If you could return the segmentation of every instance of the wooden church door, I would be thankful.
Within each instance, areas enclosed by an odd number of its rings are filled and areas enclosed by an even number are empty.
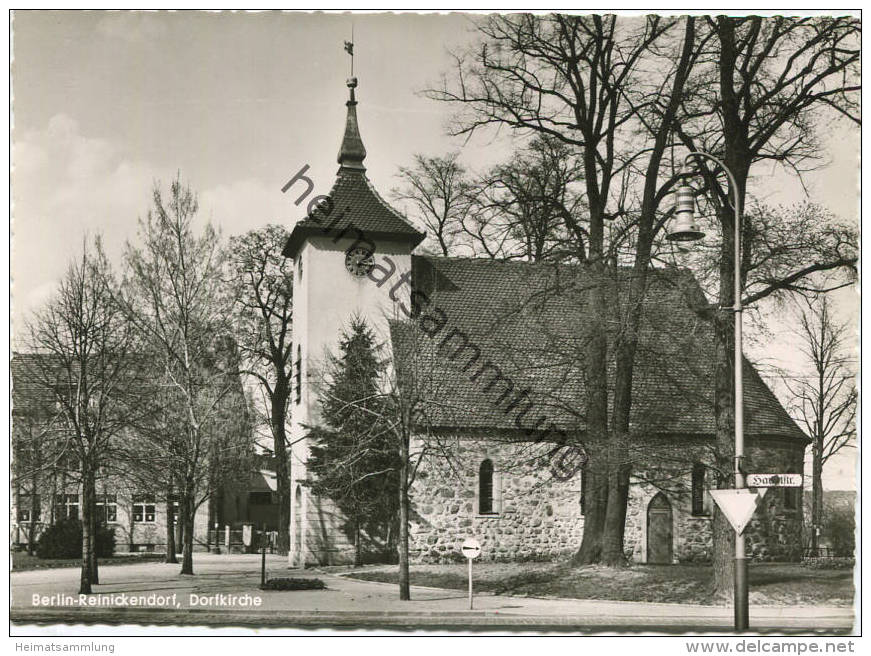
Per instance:
[[[671,564],[673,555],[672,548],[672,506],[664,493],[658,492],[649,503],[647,511],[647,564]]]

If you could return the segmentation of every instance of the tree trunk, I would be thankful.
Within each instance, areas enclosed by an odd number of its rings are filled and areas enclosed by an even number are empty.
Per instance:
[[[602,534],[602,551],[600,560],[603,564],[614,567],[625,565],[624,543],[626,514],[628,505],[629,491],[630,467],[626,461],[628,452],[623,443],[625,436],[617,434],[612,450],[612,456],[608,474],[608,486],[607,503]]]
[[[91,584],[99,584],[99,575],[97,551],[98,529],[99,524],[96,509],[96,483],[93,471],[90,475],[91,482],[90,487],[92,492],[91,497],[91,517],[90,521],[91,529],[90,575]]]
[[[621,566],[625,564],[624,546],[626,517],[629,497],[629,485],[631,470],[629,459],[630,420],[635,356],[637,344],[637,332],[640,321],[640,310],[646,283],[646,262],[637,262],[628,291],[628,305],[625,316],[619,302],[614,306],[616,323],[622,326],[617,342],[615,357],[616,361],[612,431],[608,452],[608,483],[607,506],[604,519],[601,562],[610,566]],[[619,299],[619,292],[611,296]],[[622,281],[618,281],[618,288]]]
[[[391,519],[387,526],[387,533],[385,541],[386,547],[386,554],[393,554],[395,551],[395,547],[394,543],[395,539],[394,523],[395,519]],[[388,556],[389,559],[392,556]]]
[[[165,563],[178,563],[176,556],[176,545],[174,532],[175,530],[175,518],[172,487],[170,484],[166,497],[166,540]]]
[[[93,490],[90,489],[91,482],[89,476],[83,470],[82,494],[82,557],[79,594],[92,594],[91,581],[91,575],[92,527],[91,517],[93,506]],[[82,468],[86,471],[86,466]]]
[[[612,451],[607,510],[603,538],[603,563],[613,566],[623,564],[625,557],[623,552],[631,470],[629,455],[630,426],[634,369],[643,304],[647,290],[647,282],[656,223],[657,197],[661,164],[672,130],[672,123],[679,109],[686,81],[690,73],[695,32],[695,19],[689,16],[686,21],[683,47],[666,110],[654,135],[655,141],[646,171],[635,257],[631,277],[627,287],[627,303],[612,303],[617,315],[617,325],[621,326],[615,350],[615,377],[612,427],[614,444]],[[617,299],[625,286],[622,279],[617,279],[616,293],[610,296]]]
[[[607,466],[597,464],[597,454],[591,454],[588,449],[589,458],[583,480],[585,504],[584,523],[582,541],[580,547],[572,559],[573,564],[581,566],[599,562],[602,551],[602,537],[604,528],[608,494],[607,475]]]
[[[354,566],[358,567],[363,566],[361,533],[360,526],[360,519],[358,515],[355,519],[355,549]]]
[[[736,179],[738,190],[726,189],[728,202],[719,202],[718,215],[722,235],[720,254],[718,303],[721,308],[733,307],[735,303],[734,285],[735,273],[734,249],[735,217],[732,201],[732,192],[738,193],[739,205],[743,207],[750,160],[747,130],[740,113],[740,102],[734,90],[734,74],[737,56],[733,19],[721,15],[717,20],[717,33],[721,47],[719,66],[719,82],[723,128],[723,161]],[[714,321],[715,331],[714,408],[716,431],[716,460],[720,474],[719,487],[730,487],[733,483],[729,473],[734,469],[734,341],[735,315],[720,312]],[[734,531],[720,512],[716,509],[713,520],[713,548],[714,582],[713,591],[715,598],[732,597],[734,588],[733,571],[734,547]]]
[[[192,483],[187,482],[180,503],[180,513],[182,518],[183,526],[182,536],[183,540],[182,562],[181,575],[194,575],[192,559],[193,547],[193,535],[194,517],[195,509],[193,501],[194,492]]]
[[[403,437],[400,448],[399,493],[399,530],[398,549],[399,571],[399,588],[400,600],[410,600],[409,549],[409,505],[408,482],[409,474],[408,469],[409,447],[407,440]]]
[[[180,496],[179,501],[179,507],[177,515],[179,515],[175,518],[174,527],[175,535],[174,539],[176,552],[177,550],[178,552],[179,546],[183,545],[184,519],[185,515],[184,506],[184,500],[183,496]]]
[[[271,419],[276,467],[277,494],[278,500],[278,533],[276,543],[277,552],[283,555],[288,553],[290,541],[291,487],[290,481],[291,473],[290,461],[288,455],[286,431],[286,414],[289,386],[286,377],[279,375],[276,385],[271,398]]]
[[[823,497],[822,476],[823,464],[822,460],[823,440],[823,436],[821,430],[814,436],[812,470],[812,507],[811,514],[812,518],[811,535],[811,546],[814,556],[818,555],[819,543],[819,532],[822,526],[823,506]]]
[[[128,517],[128,549],[130,553],[134,553],[135,543],[135,523],[133,517],[132,507],[130,507],[130,511]]]
[[[35,554],[36,531],[37,519],[40,513],[39,498],[37,495],[38,487],[38,479],[36,474],[34,473],[31,478],[30,509],[30,523],[28,529],[28,538],[27,553],[32,556]]]
[[[599,562],[602,552],[602,542],[608,499],[608,484],[611,464],[608,452],[608,427],[607,350],[608,342],[605,321],[609,308],[606,290],[608,286],[604,263],[602,261],[602,238],[601,217],[596,221],[591,221],[592,226],[600,225],[598,230],[591,229],[590,256],[594,261],[586,269],[591,285],[590,292],[592,310],[585,334],[586,342],[586,372],[587,422],[586,430],[587,452],[594,451],[598,457],[591,457],[587,463],[589,482],[587,502],[588,512],[585,517],[584,530],[581,545],[573,560],[574,564],[583,565]]]

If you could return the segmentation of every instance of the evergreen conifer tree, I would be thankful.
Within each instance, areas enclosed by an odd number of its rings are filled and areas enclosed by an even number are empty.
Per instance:
[[[379,360],[374,334],[362,318],[355,317],[340,341],[339,355],[331,359],[328,368],[328,382],[321,397],[322,424],[308,429],[312,444],[307,464],[309,486],[316,495],[331,498],[348,520],[345,530],[355,546],[355,566],[363,563],[364,539],[384,554],[392,553],[396,534],[398,457],[385,415],[385,401],[378,384],[383,365]]]

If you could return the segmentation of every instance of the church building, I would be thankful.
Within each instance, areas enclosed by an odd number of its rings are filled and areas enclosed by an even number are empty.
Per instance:
[[[414,387],[427,409],[415,446],[420,459],[411,493],[410,551],[413,563],[460,560],[459,546],[467,536],[479,539],[484,560],[540,560],[565,556],[578,550],[584,530],[583,457],[569,445],[584,443],[585,401],[582,334],[589,317],[589,283],[579,265],[433,256],[415,252],[426,236],[382,198],[368,180],[364,163],[367,155],[357,123],[356,78],[350,78],[345,130],[338,157],[339,169],[330,195],[311,198],[308,214],[294,225],[283,254],[294,261],[294,393],[291,400],[292,483],[290,565],[352,563],[354,546],[343,530],[344,521],[329,499],[316,498],[304,484],[309,446],[305,427],[319,424],[319,376],[352,317],[361,317],[370,325],[394,370],[415,378]],[[631,424],[632,485],[626,523],[626,556],[639,563],[668,563],[709,559],[711,548],[711,490],[719,473],[714,463],[713,328],[690,309],[685,295],[703,293],[688,270],[662,266],[651,271],[635,370]],[[807,439],[748,361],[744,362],[747,472],[802,472]],[[770,489],[748,530],[748,554],[759,559],[798,559],[802,548],[802,488]],[[619,330],[621,290],[632,271],[617,267],[614,274],[614,328]]]

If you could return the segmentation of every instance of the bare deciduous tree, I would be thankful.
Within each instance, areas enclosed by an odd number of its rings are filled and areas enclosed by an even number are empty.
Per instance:
[[[818,124],[842,116],[853,122],[859,122],[859,20],[851,17],[717,17],[706,17],[703,30],[712,37],[709,48],[700,54],[701,63],[694,67],[693,92],[685,97],[677,131],[683,145],[693,151],[704,151],[718,155],[736,178],[738,202],[742,209],[746,204],[747,185],[753,165],[773,162],[799,174],[819,160]],[[716,330],[715,411],[719,465],[726,470],[734,454],[734,406],[733,399],[734,323],[732,315],[718,309],[734,307],[734,210],[731,204],[732,192],[722,171],[705,161],[699,163],[714,209],[719,236],[717,302],[699,310],[714,323]],[[749,303],[809,281],[812,274],[854,268],[856,260],[855,250],[849,243],[831,252],[804,252],[801,260],[788,260],[765,284],[747,296]],[[733,584],[732,567],[733,531],[719,509],[714,512],[714,589],[716,596],[730,596]],[[745,212],[742,234],[742,263],[751,263],[761,227]],[[721,487],[730,485],[729,480],[720,480]]]
[[[694,20],[651,16],[630,20],[611,16],[518,15],[487,18],[479,27],[483,39],[477,50],[457,59],[453,83],[429,91],[430,97],[459,106],[455,134],[467,134],[487,126],[507,126],[523,134],[542,135],[561,142],[576,152],[583,202],[572,208],[558,206],[571,257],[584,267],[589,285],[591,322],[585,327],[586,447],[590,454],[585,529],[576,561],[621,563],[628,487],[628,467],[625,449],[639,318],[655,236],[661,225],[658,208],[673,183],[661,172],[684,87],[697,54]],[[610,302],[617,258],[607,239],[614,235],[621,244],[628,230],[635,230],[633,275],[627,313],[617,319],[620,324],[613,418],[609,419],[607,318],[615,306]],[[629,194],[627,184],[636,174],[641,183]],[[616,221],[626,222],[622,230],[612,231],[606,225]],[[663,72],[651,80],[651,64]],[[634,203],[637,219],[629,214]]]
[[[454,255],[461,244],[462,229],[461,224],[469,203],[467,172],[459,161],[459,152],[453,152],[441,157],[429,157],[419,154],[414,155],[414,164],[410,167],[400,167],[397,175],[402,185],[392,190],[392,196],[397,201],[410,203],[416,216],[424,225],[428,234],[435,241],[433,245],[442,256]]]
[[[38,384],[53,397],[60,423],[68,434],[81,476],[83,542],[80,593],[91,594],[93,585],[99,582],[96,552],[96,476],[106,462],[111,443],[130,423],[137,412],[132,397],[138,383],[136,363],[131,351],[134,341],[132,327],[113,296],[114,278],[98,238],[93,245],[85,244],[80,258],[69,266],[54,297],[29,322],[29,347],[32,352],[41,356],[33,359]]]
[[[577,189],[581,184],[580,164],[570,146],[548,135],[539,135],[531,140],[528,146],[519,150],[510,162],[497,166],[473,182],[469,212],[463,220],[463,228],[489,256],[510,259],[518,258],[533,261],[574,259],[574,250],[564,231],[564,214],[574,216],[583,214],[583,196]]]
[[[179,486],[179,510],[182,527],[182,574],[193,574],[194,519],[197,510],[217,485],[216,476],[228,464],[246,462],[252,436],[244,425],[247,420],[244,404],[238,401],[240,393],[235,347],[231,339],[231,304],[222,277],[226,255],[221,246],[218,233],[208,224],[198,233],[195,227],[198,204],[195,194],[177,178],[171,184],[169,198],[165,200],[159,185],[154,186],[152,208],[140,223],[140,247],[128,244],[126,255],[127,271],[123,300],[126,314],[135,325],[149,353],[159,365],[167,386],[164,398],[175,411],[182,431],[173,437],[173,479]]]
[[[846,448],[855,448],[857,391],[855,384],[855,374],[849,365],[850,357],[847,348],[848,324],[838,324],[833,316],[830,300],[824,295],[805,299],[806,307],[799,312],[799,332],[802,342],[802,350],[812,374],[791,380],[788,376],[784,381],[792,396],[791,408],[796,419],[812,438],[812,521],[810,546],[815,552],[818,547],[819,531],[823,524],[823,493],[822,480],[823,468],[830,458]]]
[[[279,516],[277,547],[282,552],[289,550],[290,510],[290,464],[286,426],[292,378],[293,261],[281,256],[282,249],[287,239],[287,232],[280,226],[270,225],[230,240],[229,251],[231,279],[235,304],[234,321],[244,372],[257,380],[265,394],[275,459]]]

